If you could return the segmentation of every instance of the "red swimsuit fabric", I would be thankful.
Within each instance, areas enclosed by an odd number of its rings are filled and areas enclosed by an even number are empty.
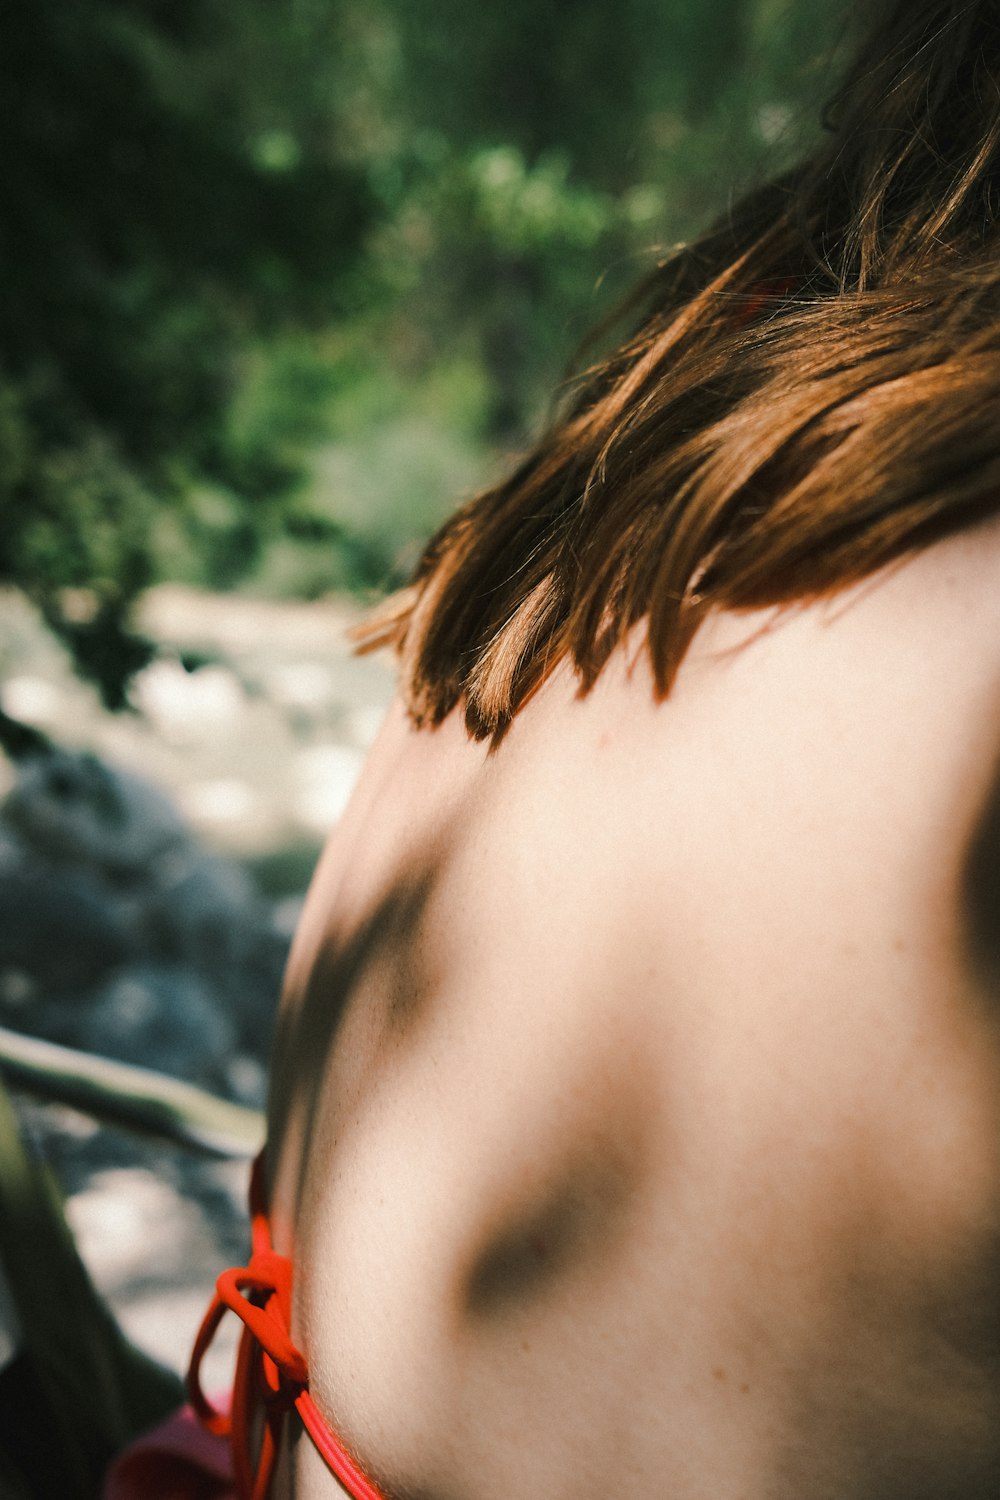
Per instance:
[[[118,1456],[102,1482],[101,1500],[238,1500],[234,1484],[231,1450],[228,1440],[206,1431],[191,1407],[187,1405],[133,1443]]]

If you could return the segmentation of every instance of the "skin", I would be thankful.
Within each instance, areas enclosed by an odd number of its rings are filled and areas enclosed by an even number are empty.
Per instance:
[[[625,1494],[660,1500],[970,1500],[1000,1495],[1000,921],[1000,548],[996,520],[928,550],[829,600],[785,610],[714,616],[702,626],[668,701],[657,704],[639,639],[617,655],[585,699],[563,669],[530,701],[497,751],[468,740],[458,717],[419,733],[394,709],[317,872],[290,961],[275,1064],[270,1160],[274,1240],[296,1262],[295,1335],[309,1358],[315,1400],[376,1480],[398,1500],[565,1500]],[[306,1440],[286,1453],[278,1494],[318,1500],[341,1493]]]

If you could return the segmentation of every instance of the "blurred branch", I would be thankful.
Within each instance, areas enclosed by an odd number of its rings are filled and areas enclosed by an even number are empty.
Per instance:
[[[164,1138],[209,1155],[250,1158],[264,1143],[264,1119],[260,1112],[226,1101],[188,1084],[152,1071],[53,1044],[0,1027],[0,1071],[10,1084],[43,1099],[69,1105],[105,1122],[148,1135]]]

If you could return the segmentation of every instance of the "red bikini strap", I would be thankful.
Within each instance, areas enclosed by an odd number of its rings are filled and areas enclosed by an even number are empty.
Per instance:
[[[193,1408],[208,1430],[230,1438],[239,1500],[267,1500],[285,1416],[293,1406],[326,1464],[354,1500],[385,1500],[380,1491],[367,1479],[324,1420],[309,1392],[307,1362],[290,1338],[292,1262],[272,1249],[264,1205],[263,1156],[255,1161],[251,1181],[252,1254],[248,1265],[224,1271],[218,1279],[216,1292],[197,1335],[188,1372],[188,1394]],[[226,1311],[233,1311],[244,1324],[237,1363],[231,1417],[217,1411],[205,1397],[200,1378],[202,1360]],[[264,1411],[265,1426],[256,1470],[251,1463],[251,1413],[261,1405]]]

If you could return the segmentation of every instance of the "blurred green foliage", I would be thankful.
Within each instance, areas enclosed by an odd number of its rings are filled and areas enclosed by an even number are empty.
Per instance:
[[[810,0],[511,0],[499,10],[443,0],[23,0],[0,0],[0,483],[0,578],[28,592],[112,705],[125,701],[127,678],[148,652],[127,626],[136,594],[159,577],[296,594],[391,583],[403,575],[431,527],[526,438],[580,339],[667,244],[688,236],[736,190],[785,161],[818,126],[817,103],[829,89],[840,26],[836,8]]]

